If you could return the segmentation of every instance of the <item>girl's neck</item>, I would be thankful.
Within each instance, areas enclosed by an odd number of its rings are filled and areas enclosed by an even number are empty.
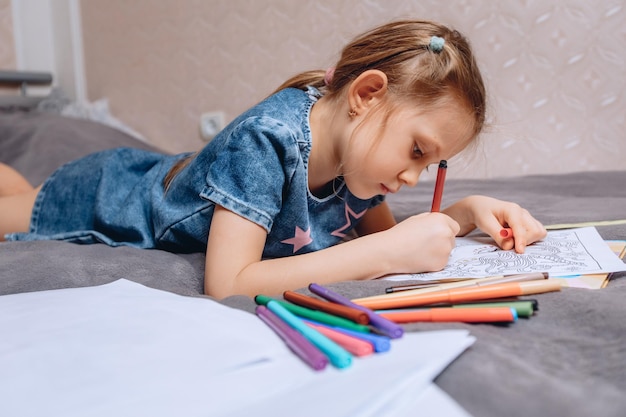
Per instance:
[[[341,152],[340,139],[338,125],[336,118],[337,112],[333,103],[323,96],[313,107],[310,114],[310,121],[312,141],[312,145],[308,167],[308,184],[312,194],[324,190],[325,186],[341,174],[340,170]]]

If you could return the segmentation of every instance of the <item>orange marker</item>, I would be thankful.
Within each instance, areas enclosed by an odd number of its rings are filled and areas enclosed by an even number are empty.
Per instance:
[[[504,238],[511,238],[513,237],[513,233],[511,228],[502,228],[500,232],[500,236]]]
[[[424,322],[466,322],[470,323],[485,322],[515,322],[517,319],[517,313],[513,308],[507,307],[499,307],[477,308],[442,307],[436,308],[405,311],[392,311],[379,313],[381,316],[397,323]]]
[[[291,291],[285,291],[283,294],[284,299],[298,305],[338,316],[346,318],[360,324],[369,324],[369,316],[363,311],[350,307],[321,300]]]
[[[556,291],[560,291],[561,287],[560,281],[555,279],[544,280],[506,283],[474,287],[458,288],[404,296],[404,297],[397,296],[389,299],[382,298],[371,300],[365,300],[355,301],[355,303],[372,309],[390,309],[441,303],[451,304],[470,301],[502,298]]]

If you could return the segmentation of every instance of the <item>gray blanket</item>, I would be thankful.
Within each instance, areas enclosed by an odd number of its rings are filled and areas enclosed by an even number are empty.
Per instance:
[[[622,416],[626,414],[626,273],[615,274],[606,290],[565,289],[561,292],[538,295],[540,309],[537,315],[509,326],[453,324],[413,324],[406,327],[410,331],[450,328],[467,328],[477,339],[476,343],[439,376],[435,382],[474,416]],[[0,294],[5,294],[101,284],[124,278],[152,287],[186,295],[202,297],[204,258],[202,254],[178,255],[156,250],[143,250],[92,245],[86,246],[47,241],[0,243]],[[620,219],[626,218],[626,171],[614,172],[594,172],[520,177],[497,180],[448,180],[444,192],[444,205],[468,194],[483,194],[514,201],[527,208],[545,224]],[[62,117],[54,114],[30,112],[9,112],[0,114],[0,162],[8,163],[24,173],[33,184],[38,184],[62,163],[94,151],[118,146],[151,147],[118,131],[96,123]],[[429,210],[433,184],[426,183],[388,198],[395,215],[400,220],[410,215]],[[381,294],[390,283],[381,281],[337,283],[330,287],[350,298]],[[626,239],[626,225],[597,228],[604,239]],[[236,308],[252,311],[254,304],[250,297],[236,296],[219,301]]]

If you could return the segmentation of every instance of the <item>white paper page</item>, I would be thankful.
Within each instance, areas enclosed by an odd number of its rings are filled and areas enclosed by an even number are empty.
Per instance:
[[[385,353],[356,359],[352,367],[344,370],[328,369],[313,378],[304,378],[290,389],[271,395],[257,403],[249,403],[236,410],[218,415],[226,417],[246,417],[259,414],[251,410],[266,410],[267,414],[262,415],[310,417],[326,416],[341,417],[366,417],[395,416],[396,402],[404,402],[404,396],[409,395],[416,398],[444,368],[476,340],[459,330],[429,332],[408,333],[401,339],[393,341],[391,350]],[[397,412],[404,412],[405,408],[400,408]]]
[[[340,370],[331,367],[318,374],[302,363],[266,325],[249,313],[229,308],[207,299],[180,296],[121,280],[105,286],[0,296],[0,384],[0,415],[39,416],[43,415],[82,416],[173,416],[277,415],[278,410],[296,410],[303,404],[307,405],[306,412],[292,415],[366,416],[397,400],[398,387],[406,387],[416,396],[428,387],[430,381],[475,340],[464,330],[411,333],[393,343],[389,352],[359,359],[348,369]]]
[[[432,280],[446,278],[476,278],[533,272],[548,272],[551,277],[579,274],[606,273],[626,270],[626,264],[613,253],[593,226],[579,229],[549,231],[547,237],[541,241],[527,247],[524,254],[517,254],[514,250],[505,251],[498,248],[490,237],[465,237],[456,239],[456,246],[452,252],[448,263],[442,271],[429,273],[393,275],[382,279],[391,281],[414,280]]]
[[[141,359],[140,352],[153,353],[153,343],[161,343],[163,350],[180,351],[188,347],[190,343],[207,343],[208,352],[229,353],[215,360],[208,356],[207,363],[212,374],[224,373],[253,362],[272,357],[282,350],[282,344],[272,338],[266,343],[257,343],[256,340],[264,340],[273,333],[258,324],[258,319],[252,315],[223,305],[207,299],[179,296],[168,292],[151,289],[127,280],[120,280],[103,286],[18,294],[0,297],[0,311],[7,312],[0,315],[0,325],[5,335],[13,334],[21,338],[22,347],[32,347],[34,355],[41,346],[50,349],[50,355],[58,354],[69,361],[68,365],[75,364],[77,359],[66,353],[74,351],[79,355],[86,344],[97,347],[106,345],[108,350],[103,350],[102,365],[112,367],[145,365],[134,362]],[[16,345],[5,339],[0,345],[0,354],[4,356],[10,353],[17,354],[27,362],[21,364],[15,363],[10,366],[28,365],[28,356],[22,352],[6,350]],[[132,357],[120,348],[128,339],[133,341]],[[200,334],[197,329],[201,329],[207,334]],[[183,355],[179,360],[187,360]]]
[[[420,394],[416,395],[409,389],[399,390],[395,401],[386,409],[384,414],[380,414],[380,416],[391,417],[405,417],[426,416],[449,417],[471,417],[471,415],[464,409],[451,397],[434,383],[430,383]]]

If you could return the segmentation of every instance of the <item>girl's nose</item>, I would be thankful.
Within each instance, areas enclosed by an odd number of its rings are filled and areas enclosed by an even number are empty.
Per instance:
[[[400,173],[399,178],[402,183],[410,187],[414,187],[418,182],[420,175],[420,170],[414,167],[412,167],[404,170]]]

